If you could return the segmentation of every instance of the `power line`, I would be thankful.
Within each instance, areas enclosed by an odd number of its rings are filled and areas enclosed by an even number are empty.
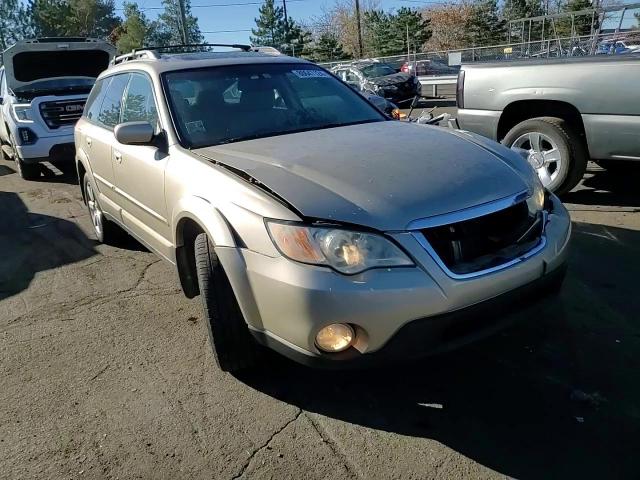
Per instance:
[[[226,7],[247,6],[252,6],[261,5],[265,2],[261,1],[251,1],[249,2],[239,2],[219,3],[213,4],[191,5],[191,8],[222,8]],[[164,10],[165,6],[155,6],[153,7],[142,7],[139,9],[143,11],[150,10]],[[310,1],[312,0],[287,0],[290,2],[303,2]],[[124,8],[117,8],[114,10],[124,10]]]

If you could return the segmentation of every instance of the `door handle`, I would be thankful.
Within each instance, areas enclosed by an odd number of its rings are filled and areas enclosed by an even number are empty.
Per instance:
[[[119,152],[114,152],[114,157],[117,163],[120,164],[122,161],[122,154]]]
[[[90,137],[86,137],[86,143],[90,148],[92,144],[92,139]]]

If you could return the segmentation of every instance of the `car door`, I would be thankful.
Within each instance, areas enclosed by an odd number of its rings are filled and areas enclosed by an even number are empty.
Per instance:
[[[167,210],[164,192],[164,178],[165,168],[169,158],[167,153],[163,149],[153,145],[124,145],[114,140],[113,154],[116,190],[118,197],[118,202],[122,207],[122,217],[124,225],[159,254],[169,258],[172,244],[171,233],[167,218]],[[124,96],[122,110],[121,123],[145,121],[153,125],[158,135],[163,131],[159,120],[157,104],[151,80],[147,73],[131,73]]]
[[[118,74],[98,80],[92,91],[85,108],[84,117],[87,121],[81,123],[77,131],[80,136],[79,142],[81,147],[87,155],[99,197],[99,202],[103,211],[121,221],[120,207],[117,203],[117,198],[115,191],[112,151],[112,146],[114,142],[113,129],[119,122],[121,104],[123,93],[128,81],[129,74]]]

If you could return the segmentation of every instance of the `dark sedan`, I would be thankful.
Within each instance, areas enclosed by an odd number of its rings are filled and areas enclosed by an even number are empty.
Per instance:
[[[406,104],[412,100],[416,95],[420,95],[421,89],[420,83],[416,77],[410,74],[402,72],[396,72],[390,65],[375,61],[361,61],[337,66],[332,69],[333,73],[357,90],[363,93],[369,93],[383,97],[392,102],[399,105]]]

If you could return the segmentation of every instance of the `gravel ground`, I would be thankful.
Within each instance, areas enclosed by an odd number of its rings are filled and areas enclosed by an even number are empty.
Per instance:
[[[96,244],[74,177],[51,170],[38,182],[19,180],[10,162],[0,162],[0,427],[0,479],[136,478],[295,479],[392,478],[403,479],[462,478],[638,478],[640,442],[640,300],[636,292],[640,270],[640,198],[634,177],[615,177],[594,168],[579,188],[565,197],[575,224],[569,274],[557,304],[536,311],[519,324],[497,336],[459,351],[410,364],[362,372],[326,372],[309,370],[272,355],[259,372],[234,378],[215,369],[198,300],[182,297],[174,271],[131,239],[116,248]]]

